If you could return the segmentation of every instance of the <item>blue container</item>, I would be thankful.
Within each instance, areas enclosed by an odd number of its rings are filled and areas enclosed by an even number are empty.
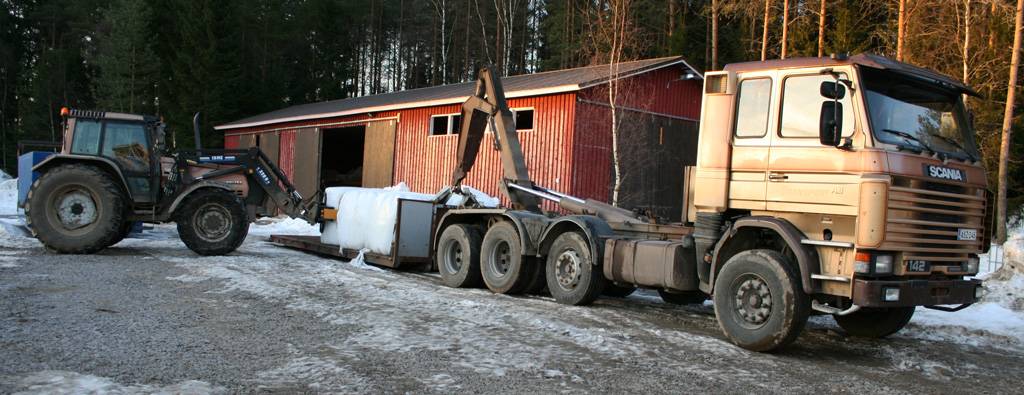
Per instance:
[[[48,157],[54,154],[53,152],[44,152],[34,151],[23,154],[18,158],[18,207],[23,207],[29,190],[32,184],[39,176],[39,172],[33,172],[32,169],[35,165],[41,162]]]

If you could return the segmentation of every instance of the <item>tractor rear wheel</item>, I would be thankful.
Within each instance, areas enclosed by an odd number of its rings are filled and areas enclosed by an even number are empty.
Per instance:
[[[176,210],[177,226],[179,236],[189,249],[201,255],[223,255],[234,251],[241,245],[247,235],[249,226],[243,203],[235,194],[225,190],[209,188],[196,191]]]
[[[86,254],[97,252],[111,245],[121,233],[125,218],[127,200],[121,188],[107,172],[93,166],[77,164],[62,165],[45,172],[32,186],[28,194],[25,207],[26,223],[34,235],[49,249],[59,253]]]

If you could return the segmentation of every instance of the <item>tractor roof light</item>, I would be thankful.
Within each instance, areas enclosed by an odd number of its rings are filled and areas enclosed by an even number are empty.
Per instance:
[[[63,117],[67,117],[70,115],[70,111],[68,107],[62,107],[60,110],[60,115]]]

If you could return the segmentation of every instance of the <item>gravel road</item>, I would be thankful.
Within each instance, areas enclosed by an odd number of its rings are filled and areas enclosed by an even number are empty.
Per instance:
[[[507,297],[480,290],[444,289],[435,275],[360,267],[270,245],[261,234],[252,235],[238,252],[226,257],[196,257],[177,240],[172,227],[159,226],[143,239],[129,239],[95,256],[65,256],[48,254],[33,240],[8,235],[0,238],[0,373],[0,393],[102,390],[132,392],[293,392],[452,393],[650,392],[657,393],[723,392],[817,393],[821,392],[894,393],[1017,392],[1024,373],[1024,347],[1012,340],[987,337],[965,342],[936,341],[929,328],[913,327],[895,338],[873,341],[845,337],[827,317],[814,317],[799,341],[782,353],[769,355],[748,352],[729,344],[719,332],[711,306],[680,307],[662,304],[656,295],[645,291],[625,299],[604,298],[591,307],[564,307],[545,297]],[[979,336],[966,330],[962,337]]]

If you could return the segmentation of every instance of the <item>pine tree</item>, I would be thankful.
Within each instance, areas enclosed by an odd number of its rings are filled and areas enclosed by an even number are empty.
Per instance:
[[[154,109],[154,87],[157,82],[159,64],[152,45],[153,38],[149,25],[152,17],[152,10],[144,0],[115,0],[108,9],[104,10],[101,30],[97,36],[97,52],[95,63],[98,73],[97,77],[94,81],[95,97],[99,107],[106,110],[134,113],[152,113]]]

